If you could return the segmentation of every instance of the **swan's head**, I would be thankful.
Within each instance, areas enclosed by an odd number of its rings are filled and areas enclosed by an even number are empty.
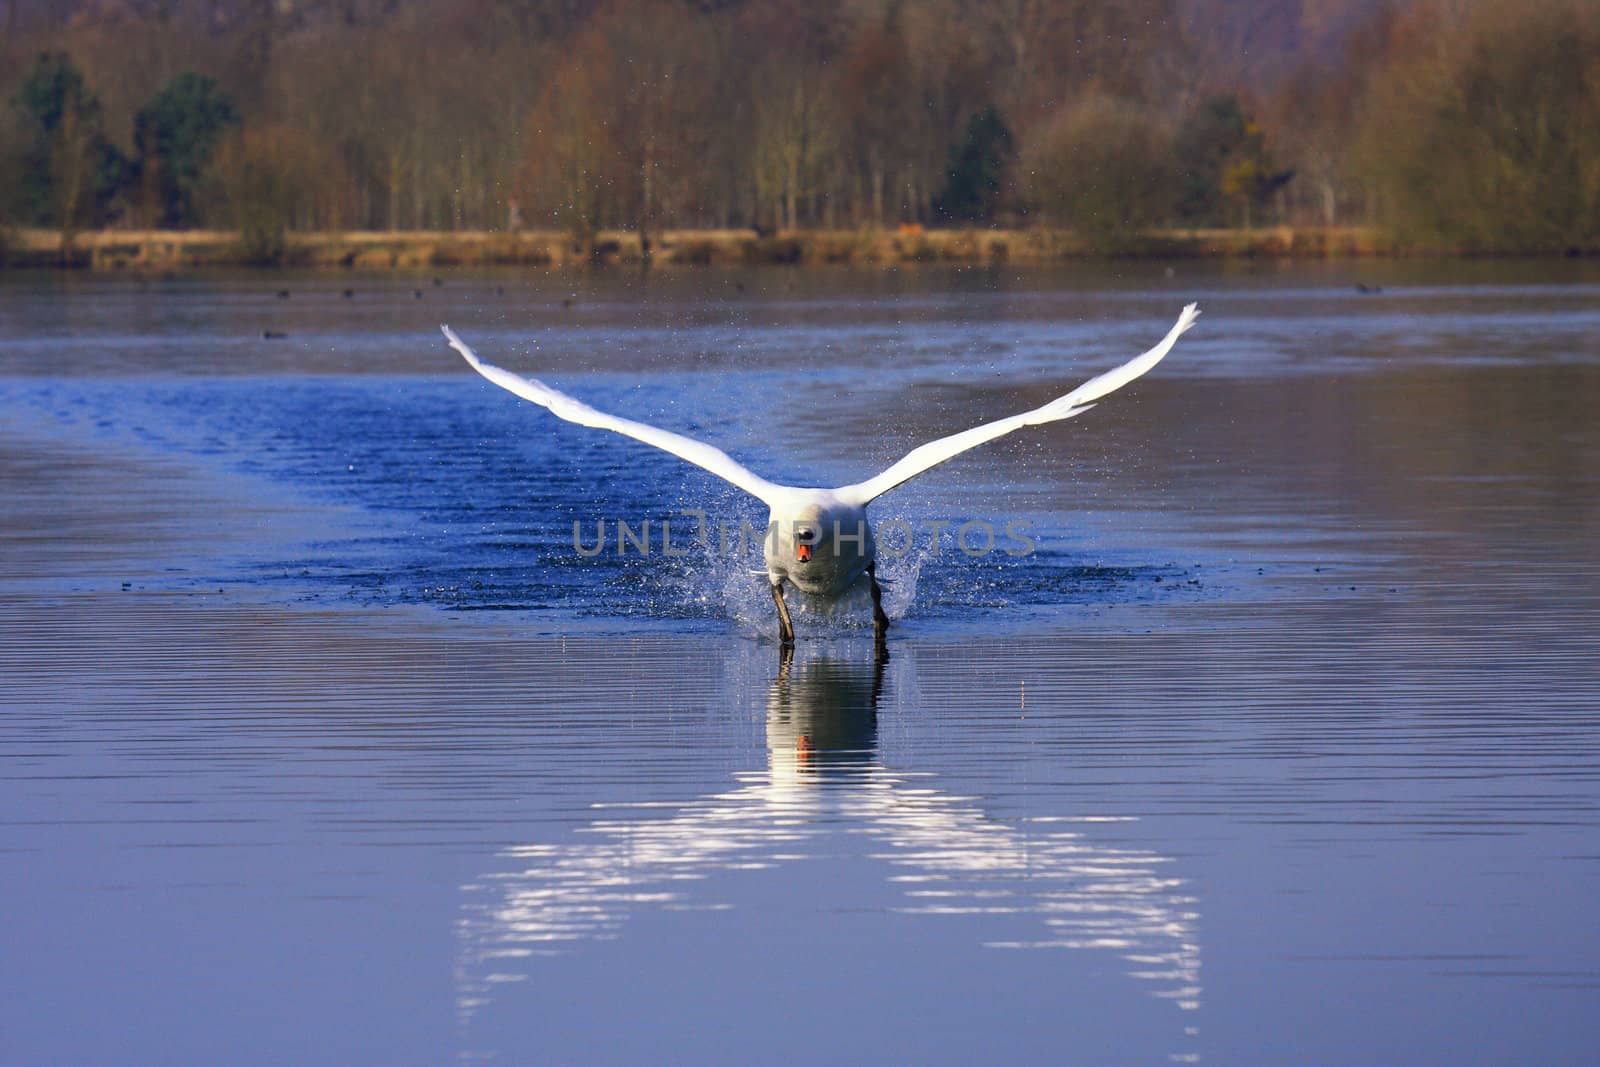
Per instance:
[[[773,508],[764,552],[770,578],[786,578],[805,592],[835,597],[855,579],[873,558],[873,541],[863,508],[835,500],[826,491],[811,490],[802,498],[783,501]]]
[[[782,540],[787,541],[785,556],[797,564],[807,564],[831,551],[830,524],[830,515],[827,508],[817,503],[811,503],[799,509],[788,518],[786,530],[781,531]]]
[[[801,522],[796,524],[794,532],[795,552],[795,558],[798,563],[809,563],[823,536],[820,524],[812,522]]]

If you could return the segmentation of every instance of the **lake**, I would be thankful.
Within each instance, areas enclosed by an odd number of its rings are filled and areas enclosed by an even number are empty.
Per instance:
[[[1576,262],[1127,263],[1048,270],[981,269],[143,276],[0,275],[0,1063],[331,1063],[1592,1063],[1600,1025],[1600,263]],[[489,360],[543,378],[602,409],[706,439],[773,480],[832,485],[865,479],[926,440],[1041,404],[1157,342],[1191,299],[1204,315],[1156,370],[1077,419],[1015,432],[908,483],[875,504],[892,629],[879,657],[863,598],[833,613],[797,604],[798,646],[783,656],[758,560],[718,541],[764,511],[706,473],[628,439],[567,424],[474,376],[438,334],[446,321]],[[617,540],[618,523],[652,531],[648,553]]]

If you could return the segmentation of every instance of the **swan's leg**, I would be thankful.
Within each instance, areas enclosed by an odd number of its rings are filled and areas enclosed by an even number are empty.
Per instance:
[[[875,563],[869,563],[867,570],[873,609],[874,629],[875,640],[883,643],[889,624],[889,620],[882,606],[882,592],[875,575]]]
[[[782,644],[788,645],[794,643],[794,632],[790,616],[782,593],[781,582],[771,582],[770,587],[773,598],[778,611],[780,627],[780,640]]]

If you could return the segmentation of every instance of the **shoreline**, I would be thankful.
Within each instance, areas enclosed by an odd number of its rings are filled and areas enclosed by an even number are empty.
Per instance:
[[[752,230],[666,230],[651,236],[648,263],[661,267],[779,265],[1044,264],[1100,259],[1352,259],[1430,255],[1461,256],[1461,252],[1404,248],[1374,227],[1286,227],[1148,231],[1115,250],[1099,249],[1070,231],[1050,229],[925,229],[918,225],[891,229],[803,230],[758,234]],[[235,230],[102,230],[76,233],[70,256],[63,256],[60,231],[45,229],[0,230],[0,269],[164,270],[233,267],[399,270],[459,266],[524,266],[557,268],[646,263],[645,249],[637,231],[601,231],[590,250],[584,248],[569,234],[556,231],[356,231],[290,233],[282,259],[266,264],[252,261]]]

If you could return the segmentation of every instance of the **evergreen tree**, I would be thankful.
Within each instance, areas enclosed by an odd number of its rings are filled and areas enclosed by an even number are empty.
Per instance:
[[[987,105],[969,118],[964,137],[958,145],[952,146],[947,164],[945,185],[934,206],[936,215],[951,221],[992,222],[1001,198],[1007,170],[1013,154],[1013,136],[994,105]]]
[[[125,182],[128,171],[126,158],[104,137],[102,103],[65,52],[41,52],[24,77],[10,103],[22,114],[29,141],[24,147],[19,187],[14,193],[15,207],[22,220],[62,228],[64,246],[70,246],[72,232],[86,224],[102,224],[111,213],[114,199]]]
[[[144,202],[149,220],[163,227],[183,227],[196,223],[195,196],[206,166],[221,139],[240,122],[233,101],[219,89],[214,79],[187,71],[175,77],[135,116],[135,141],[139,150]]]
[[[1253,208],[1266,200],[1293,177],[1293,170],[1279,170],[1268,151],[1265,134],[1258,123],[1247,114],[1235,94],[1209,97],[1178,131],[1174,149],[1183,187],[1179,207],[1180,216],[1193,223],[1226,225],[1234,222],[1226,208],[1230,202],[1241,206],[1240,220],[1248,228],[1253,222]]]

